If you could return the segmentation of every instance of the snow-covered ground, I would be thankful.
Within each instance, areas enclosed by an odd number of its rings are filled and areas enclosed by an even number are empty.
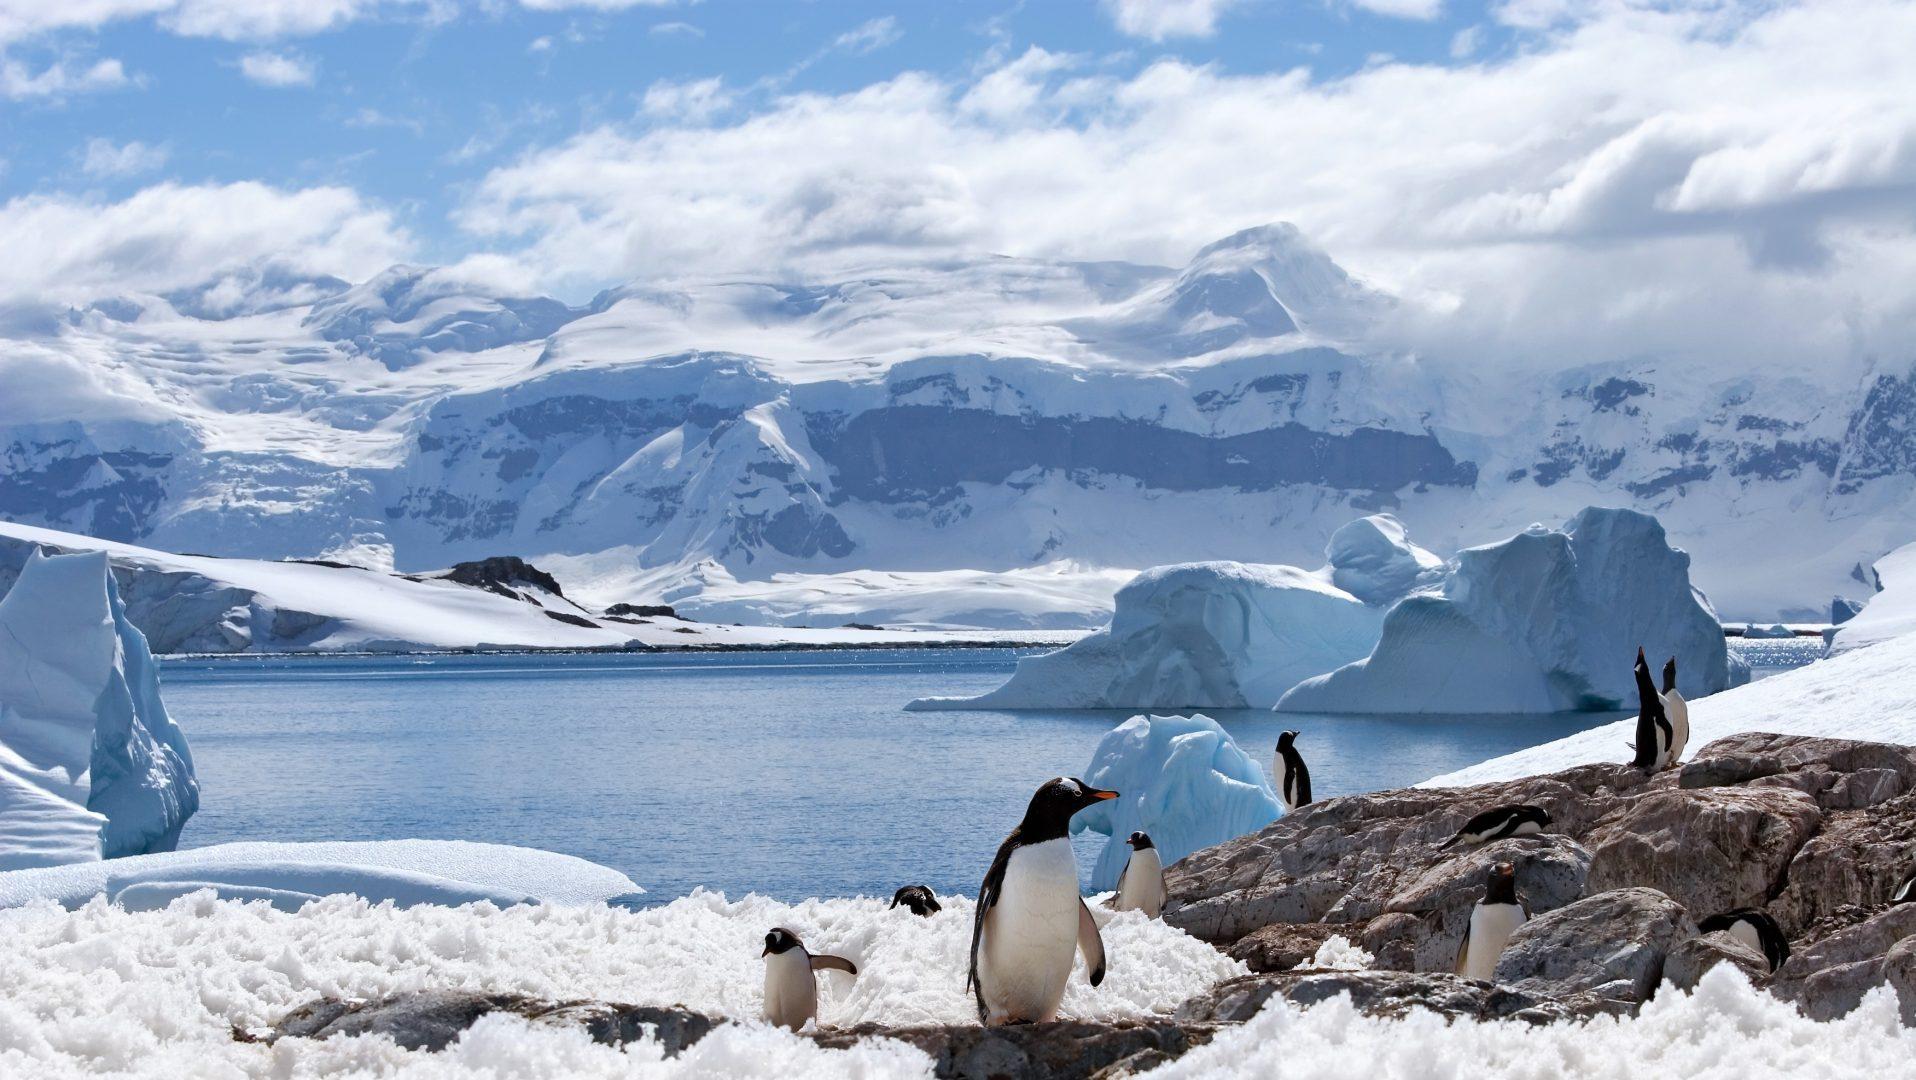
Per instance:
[[[1916,542],[1891,551],[1872,566],[1872,575],[1880,591],[1869,597],[1860,612],[1836,628],[1829,647],[1832,653],[1839,653],[1916,632]]]
[[[582,626],[550,617],[544,607],[440,578],[413,578],[374,570],[305,563],[185,555],[0,521],[0,546],[11,540],[19,551],[41,544],[64,551],[105,551],[117,566],[137,568],[150,583],[131,603],[133,617],[164,652],[168,642],[187,643],[181,651],[405,651],[480,648],[618,648],[633,643],[663,647],[714,646],[718,647],[900,645],[954,642],[1030,642],[1062,644],[1078,636],[1073,632],[867,630],[848,627],[739,626],[661,618],[636,623],[594,618],[597,626]],[[580,609],[566,606],[560,613],[581,618]],[[12,577],[0,567],[0,588]]]
[[[944,911],[926,920],[878,899],[814,900],[790,906],[756,896],[735,900],[703,891],[658,908],[467,905],[400,908],[336,896],[293,912],[193,895],[151,912],[129,912],[99,900],[73,912],[48,902],[0,912],[0,1075],[131,1074],[146,1076],[314,1076],[364,1069],[371,1076],[750,1075],[928,1076],[923,1055],[882,1048],[851,1055],[822,1054],[760,1029],[724,1030],[678,1063],[655,1074],[638,1067],[657,1057],[640,1047],[629,1055],[592,1047],[583,1037],[493,1019],[437,1060],[402,1052],[378,1040],[293,1041],[272,1049],[233,1041],[232,1032],[267,1028],[293,1007],[324,995],[372,996],[419,988],[478,988],[558,999],[595,998],[626,1003],[672,1005],[751,1020],[762,1007],[762,935],[773,926],[792,928],[813,951],[841,954],[858,964],[857,979],[830,972],[821,978],[820,1020],[827,1024],[976,1022],[975,1006],[963,989],[973,906],[962,897],[940,897]],[[1135,912],[1102,913],[1109,968],[1101,987],[1090,987],[1078,966],[1062,1005],[1068,1017],[1123,1018],[1163,1012],[1242,967],[1173,928]]]
[[[1689,703],[1691,753],[1717,737],[1754,731],[1916,744],[1916,664],[1916,634],[1906,634]],[[1495,781],[1563,769],[1590,762],[1629,761],[1636,719],[1631,717],[1430,779],[1421,786],[1453,786]]]

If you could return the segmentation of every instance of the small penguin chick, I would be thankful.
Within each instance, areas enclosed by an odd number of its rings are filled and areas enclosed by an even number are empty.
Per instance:
[[[895,893],[890,905],[890,910],[903,906],[916,916],[927,917],[943,909],[928,886],[921,885],[908,885],[898,889]]]
[[[1135,831],[1126,840],[1132,852],[1120,877],[1118,887],[1111,906],[1116,910],[1142,910],[1148,918],[1160,918],[1167,892],[1164,881],[1161,857],[1149,835],[1142,831]]]
[[[824,969],[841,970],[855,977],[858,968],[846,958],[830,955],[810,955],[793,931],[776,926],[765,935],[762,956],[765,960],[764,1017],[770,1023],[796,1032],[816,1018],[817,994],[815,971]]]

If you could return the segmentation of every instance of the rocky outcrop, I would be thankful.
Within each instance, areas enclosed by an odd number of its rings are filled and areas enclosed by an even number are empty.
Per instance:
[[[1449,972],[1489,863],[1506,859],[1516,865],[1518,894],[1532,920],[1514,936],[1497,972],[1498,986],[1556,1011],[1579,1015],[1639,1005],[1667,977],[1691,986],[1709,966],[1727,961],[1768,982],[1767,964],[1721,934],[1697,938],[1695,921],[1741,905],[1767,908],[1790,937],[1796,954],[1773,979],[1778,994],[1836,1015],[1854,1006],[1864,988],[1907,978],[1904,939],[1916,934],[1916,905],[1885,914],[1885,901],[1910,870],[1909,837],[1916,834],[1916,747],[1754,733],[1719,740],[1698,750],[1692,763],[1656,775],[1608,763],[1473,788],[1387,791],[1327,800],[1298,810],[1258,832],[1200,852],[1169,867],[1166,920],[1228,951],[1267,972],[1335,931],[1373,953],[1376,969],[1427,976]],[[1547,832],[1450,852],[1439,848],[1476,811],[1519,802],[1541,805],[1554,819]],[[1433,1007],[1449,1010],[1455,990],[1433,984],[1393,982],[1390,987],[1425,985]],[[1258,992],[1294,997],[1301,982],[1287,973]]]
[[[1242,937],[1228,949],[1229,955],[1257,973],[1286,972],[1312,961],[1324,943],[1334,936],[1341,936],[1354,941],[1359,940],[1365,927],[1362,923],[1341,924],[1333,923],[1274,923]]]
[[[552,1002],[519,995],[425,990],[371,1000],[319,999],[287,1013],[266,1037],[267,1041],[290,1037],[322,1039],[338,1035],[385,1035],[406,1049],[438,1051],[454,1041],[479,1018],[498,1011],[543,1023],[584,1028],[596,1042],[616,1044],[648,1037],[658,1039],[669,1057],[705,1037],[718,1021],[687,1009],[623,1005],[592,1001]]]

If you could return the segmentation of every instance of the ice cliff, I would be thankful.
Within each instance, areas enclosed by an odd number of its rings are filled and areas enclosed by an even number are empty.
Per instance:
[[[1124,840],[1135,830],[1148,832],[1167,866],[1193,852],[1262,828],[1278,818],[1280,806],[1265,773],[1216,721],[1200,715],[1190,717],[1134,716],[1112,730],[1100,741],[1084,779],[1093,786],[1119,791],[1119,797],[1082,811],[1072,821],[1072,831],[1097,833],[1108,837],[1091,877],[1093,890],[1114,890],[1131,851]]]
[[[35,552],[0,604],[0,870],[52,865],[174,849],[183,823],[198,807],[198,789],[187,741],[161,702],[156,666],[143,636],[128,620],[103,552],[46,557]]]
[[[1384,514],[1349,522],[1332,536],[1326,552],[1330,564],[1316,572],[1280,566],[1208,561],[1147,569],[1118,591],[1110,626],[1058,652],[1022,659],[1010,681],[995,691],[969,699],[929,698],[911,703],[915,709],[1056,708],[1269,708],[1297,682],[1366,655],[1377,639],[1387,605],[1441,572],[1442,560],[1409,542],[1401,523]]]
[[[1535,525],[1508,540],[1460,552],[1437,587],[1405,598],[1384,619],[1381,637],[1369,657],[1304,681],[1282,696],[1278,709],[1303,712],[1500,713],[1621,709],[1635,706],[1630,661],[1640,644],[1652,657],[1677,657],[1680,690],[1693,699],[1747,680],[1748,669],[1729,656],[1718,620],[1706,598],[1689,583],[1689,555],[1670,546],[1657,519],[1634,511],[1590,507],[1558,530]]]

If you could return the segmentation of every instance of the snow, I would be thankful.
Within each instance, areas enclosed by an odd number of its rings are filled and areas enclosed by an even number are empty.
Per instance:
[[[1714,739],[1751,731],[1887,742],[1916,745],[1916,681],[1907,676],[1916,666],[1916,634],[1907,634],[1868,648],[1860,648],[1688,703],[1691,755]],[[1627,762],[1632,756],[1627,744],[1635,737],[1633,716],[1427,780],[1421,786],[1458,786],[1519,778],[1594,762]]]
[[[129,623],[103,553],[44,556],[35,551],[0,604],[0,870],[73,863],[173,848],[186,819],[198,808],[198,787],[186,738],[160,700],[157,667],[140,632]]]
[[[894,1045],[831,1055],[758,1024],[762,986],[761,937],[772,926],[790,927],[812,950],[843,955],[858,965],[859,976],[820,975],[821,1025],[975,1023],[975,1010],[963,988],[973,905],[963,897],[939,897],[945,909],[929,920],[885,907],[887,899],[812,900],[789,905],[754,895],[735,900],[702,891],[660,907],[637,911],[607,906],[395,906],[336,896],[290,911],[194,894],[152,911],[130,912],[99,900],[71,912],[45,902],[0,913],[0,1074],[326,1076],[359,1068],[374,1076],[558,1075],[929,1075],[929,1061]],[[722,1028],[672,1066],[658,1066],[656,1052],[637,1047],[628,1055],[592,1046],[582,1033],[542,1030],[505,1018],[489,1019],[440,1057],[398,1051],[382,1040],[290,1041],[273,1048],[233,1040],[231,1032],[266,1029],[288,1010],[324,994],[365,997],[432,988],[476,989],[541,997],[682,1006],[746,1021]],[[1130,912],[1102,914],[1109,973],[1099,988],[1075,973],[1061,1008],[1066,1017],[1117,1019],[1162,1014],[1243,967],[1165,923]]]
[[[1837,627],[1831,640],[1830,652],[1839,653],[1874,644],[1916,631],[1916,542],[1898,548],[1876,561],[1872,568],[1878,591],[1863,604],[1862,610]]]
[[[1093,869],[1091,887],[1099,892],[1114,889],[1131,851],[1125,841],[1134,830],[1149,833],[1166,866],[1193,852],[1262,828],[1279,817],[1280,805],[1265,773],[1216,721],[1202,715],[1185,717],[1140,715],[1130,718],[1103,736],[1082,779],[1093,786],[1119,792],[1119,797],[1096,804],[1073,817],[1071,831],[1099,833],[1108,837]]]
[[[1374,966],[1375,956],[1343,935],[1332,935],[1323,942],[1310,960],[1296,965],[1297,969],[1341,970],[1366,970]]]
[[[456,905],[483,900],[502,905],[536,901],[555,904],[593,904],[644,892],[622,873],[579,858],[540,850],[485,843],[413,839],[345,842],[245,842],[128,857],[106,861],[0,872],[0,909],[48,901],[76,909],[98,895],[124,907],[145,909],[167,904],[176,897],[208,888],[227,898],[264,900],[290,910],[319,897],[344,893],[405,906],[418,904]]]
[[[1747,679],[1748,669],[1728,654],[1720,624],[1705,598],[1690,585],[1688,554],[1670,547],[1657,519],[1635,511],[1588,507],[1558,531],[1535,525],[1508,540],[1459,552],[1437,590],[1410,595],[1391,609],[1371,656],[1297,685],[1278,702],[1279,710],[1324,713],[1526,713],[1618,709],[1634,703],[1631,661],[1640,645],[1654,658],[1677,657],[1679,687],[1691,701]]]
[[[1243,1026],[1224,1031],[1207,1044],[1148,1074],[1156,1080],[1258,1080],[1279,1074],[1290,1080],[1327,1080],[1352,1075],[1355,1062],[1374,1080],[1420,1080],[1431,1077],[1523,1077],[1527,1080],[1613,1080],[1652,1076],[1712,1080],[1842,1080],[1856,1076],[1906,1076],[1916,1051],[1916,1029],[1899,1023],[1894,990],[1874,989],[1851,1015],[1827,1024],[1806,1020],[1789,1005],[1755,989],[1732,965],[1721,964],[1707,972],[1692,993],[1666,986],[1635,1018],[1613,1017],[1538,1025],[1523,1022],[1450,1019],[1419,1009],[1398,1020],[1360,1016],[1345,995],[1306,1010],[1275,999]]]
[[[1389,605],[1416,588],[1440,579],[1445,560],[1411,542],[1403,524],[1390,514],[1377,514],[1355,520],[1334,532],[1326,548],[1326,556],[1332,571],[1332,583],[1370,605]]]

